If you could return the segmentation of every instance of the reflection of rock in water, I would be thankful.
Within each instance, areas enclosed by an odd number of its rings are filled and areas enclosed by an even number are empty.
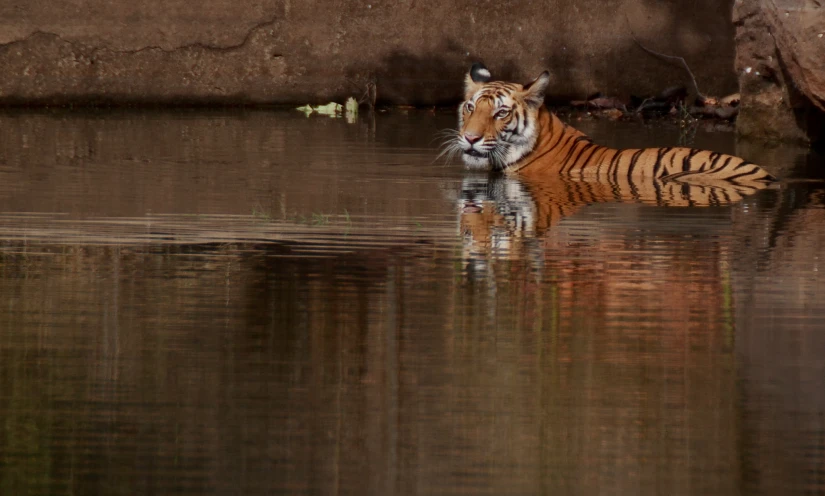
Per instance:
[[[821,382],[825,374],[825,335],[821,326],[811,325],[811,317],[825,315],[825,283],[821,275],[825,268],[822,249],[825,245],[825,231],[814,227],[825,224],[825,189],[822,183],[792,183],[735,212],[737,246],[733,266],[737,328],[748,330],[737,335],[736,347],[740,373],[739,392],[743,406],[741,433],[745,450],[753,454],[746,459],[747,493],[803,493],[820,494],[825,488],[825,473],[822,462],[825,457],[825,396]]]

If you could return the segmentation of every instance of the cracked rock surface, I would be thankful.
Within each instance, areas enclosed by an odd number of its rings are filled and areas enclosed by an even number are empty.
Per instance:
[[[825,10],[818,0],[736,0],[733,13],[736,30],[736,69],[740,83],[741,101],[737,129],[740,135],[757,139],[806,143],[822,140],[825,117]]]
[[[548,67],[555,76],[548,93],[555,100],[579,99],[596,92],[619,96],[655,94],[670,86],[689,83],[682,69],[645,53],[633,42],[630,30],[650,49],[684,57],[690,65],[703,92],[722,95],[735,91],[733,28],[730,22],[731,0],[674,0],[666,3],[647,0],[585,0],[559,3],[551,8],[546,3],[527,0],[498,1],[438,0],[251,0],[237,3],[226,0],[134,0],[128,3],[105,0],[55,0],[47,2],[0,0],[0,103],[113,103],[296,104],[324,102],[359,95],[370,81],[377,81],[379,102],[423,105],[452,103],[460,98],[463,74],[473,61],[483,60],[497,77],[528,81]]]

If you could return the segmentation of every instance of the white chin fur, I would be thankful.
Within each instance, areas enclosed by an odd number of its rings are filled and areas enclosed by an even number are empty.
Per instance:
[[[507,151],[504,158],[507,166],[514,164],[526,155],[532,148],[532,146],[526,146],[523,145],[519,146],[511,146]]]
[[[462,153],[465,166],[469,169],[490,169],[490,164],[489,159],[485,157],[476,157]]]

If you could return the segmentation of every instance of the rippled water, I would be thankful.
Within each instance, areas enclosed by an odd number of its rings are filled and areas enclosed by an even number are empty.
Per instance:
[[[785,179],[781,184],[738,201],[686,206],[643,198],[635,191],[564,181],[539,185],[464,171],[458,164],[437,162],[436,131],[454,125],[452,113],[396,112],[354,122],[279,112],[180,112],[0,113],[0,494],[808,494],[825,492],[825,194],[823,157],[794,148],[736,144],[728,130],[682,132],[674,126],[584,120],[574,123],[603,143],[623,147],[689,144],[742,155]],[[695,192],[674,192],[674,197],[693,200]]]

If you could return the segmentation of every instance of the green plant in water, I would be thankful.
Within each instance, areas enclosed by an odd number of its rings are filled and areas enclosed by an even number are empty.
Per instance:
[[[256,220],[268,222],[272,222],[273,219],[271,213],[265,209],[258,203],[253,207],[252,211],[252,215]]]
[[[330,223],[328,214],[318,213],[312,213],[311,224],[318,226],[324,225],[328,225]]]
[[[307,216],[296,213],[283,217],[284,221],[298,224],[302,224],[310,226],[316,226],[345,225],[348,233],[352,225],[352,220],[348,210],[344,209],[343,215],[333,214],[329,214],[321,212],[314,212]],[[261,220],[272,221],[274,220],[266,210],[256,207],[253,211],[253,216]]]
[[[678,108],[679,116],[679,124],[680,130],[678,142],[680,146],[689,146],[693,144],[695,139],[696,133],[698,129],[698,119],[691,115],[688,108],[685,103],[681,101]]]
[[[351,97],[346,100],[345,105],[333,102],[323,105],[312,106],[308,104],[295,109],[305,114],[308,117],[314,113],[334,118],[339,117],[345,117],[346,121],[351,124],[356,121],[358,113],[358,101]]]

